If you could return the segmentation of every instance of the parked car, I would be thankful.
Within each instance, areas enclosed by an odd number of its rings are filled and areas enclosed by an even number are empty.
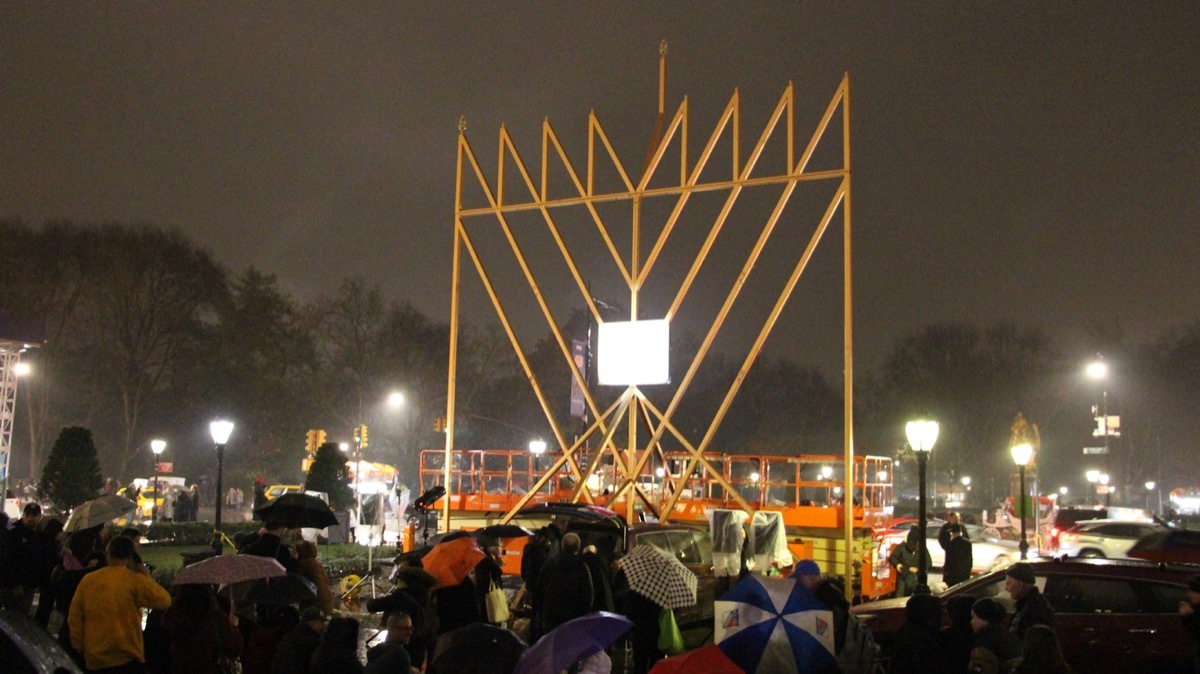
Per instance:
[[[304,491],[302,485],[272,485],[266,489],[265,494],[268,501],[272,500],[288,493],[299,493]]]
[[[1179,619],[1178,604],[1186,598],[1188,580],[1200,571],[1195,565],[1159,565],[1135,560],[1061,559],[1032,561],[1037,585],[1055,610],[1055,629],[1068,663],[1078,672],[1120,671],[1125,672],[1175,671],[1169,667],[1188,667],[1195,650],[1195,643],[1189,638]],[[864,620],[878,642],[887,647],[904,621],[906,597],[865,603],[853,607],[851,612]],[[998,570],[952,587],[937,597],[943,604],[953,596],[994,597],[1012,613],[1016,602],[1005,590],[1004,571]]]
[[[985,536],[983,528],[975,525],[964,525],[972,543],[972,573],[982,573],[1011,565],[1020,559],[1019,545],[1017,541],[1004,540]],[[945,553],[937,539],[939,530],[945,522],[938,519],[929,519],[926,526],[927,547],[933,569],[941,569],[944,565]],[[917,525],[917,520],[900,520],[893,523],[884,536],[880,554],[886,556],[893,545],[902,544],[908,531]],[[1036,547],[1031,545],[1026,557],[1030,559],[1038,557]]]
[[[565,532],[573,532],[579,535],[584,546],[595,545],[601,553],[619,558],[638,545],[651,545],[672,555],[698,576],[698,600],[695,606],[675,610],[675,618],[681,627],[704,625],[711,627],[714,616],[714,601],[717,595],[727,589],[736,578],[717,578],[714,572],[711,537],[708,531],[688,524],[666,523],[637,523],[629,526],[617,513],[600,507],[583,504],[549,503],[529,507],[521,510],[513,518],[512,522],[532,529],[554,520],[565,524]]]
[[[1107,509],[1101,506],[1073,506],[1060,508],[1056,510],[1053,523],[1050,530],[1049,539],[1045,542],[1047,550],[1053,552],[1058,550],[1060,535],[1081,521],[1106,519],[1108,515]]]
[[[1087,520],[1079,523],[1059,535],[1058,554],[1074,557],[1128,558],[1126,552],[1141,538],[1150,534],[1166,531],[1166,527],[1150,522],[1131,520]]]

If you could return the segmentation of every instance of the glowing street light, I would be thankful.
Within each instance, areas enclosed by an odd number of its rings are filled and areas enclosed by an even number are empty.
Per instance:
[[[938,436],[939,427],[937,421],[917,420],[906,423],[906,435],[912,450],[917,454],[919,473],[919,524],[920,536],[918,562],[918,578],[915,593],[929,593],[927,570],[926,530],[927,526],[926,491],[926,477],[927,461]]]
[[[1021,519],[1021,539],[1019,545],[1021,561],[1026,559],[1029,546],[1026,535],[1026,514],[1025,469],[1032,457],[1033,447],[1027,443],[1011,446],[1011,455],[1019,470],[1020,504],[1019,514]]]
[[[222,517],[222,493],[223,459],[225,447],[234,428],[234,422],[220,419],[210,422],[210,433],[217,450],[217,460],[218,464],[216,490],[214,536],[212,546],[216,554],[221,554],[223,548],[221,527]]]
[[[534,458],[534,468],[535,472],[540,472],[540,457],[547,451],[547,443],[543,440],[539,438],[529,442],[529,450]]]
[[[157,514],[158,502],[162,495],[160,490],[159,473],[159,459],[166,446],[166,442],[160,439],[155,439],[150,442],[151,449],[154,455],[155,469],[155,475],[152,508],[152,522],[157,522]]]
[[[387,399],[387,405],[394,410],[403,407],[405,403],[405,398],[403,392],[395,391],[390,393]]]

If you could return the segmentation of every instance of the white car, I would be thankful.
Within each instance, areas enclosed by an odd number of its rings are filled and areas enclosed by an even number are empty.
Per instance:
[[[1059,545],[1057,554],[1071,557],[1128,559],[1126,552],[1141,538],[1149,534],[1165,531],[1164,527],[1154,523],[1140,520],[1118,520],[1107,519],[1082,521],[1059,535]]]
[[[971,525],[964,525],[972,543],[972,573],[977,574],[1008,566],[1021,560],[1018,542],[985,537],[982,527]],[[929,519],[926,526],[927,544],[931,564],[934,569],[941,569],[944,565],[945,553],[937,539],[939,530],[945,522],[939,519]],[[888,536],[885,540],[884,550],[891,550],[892,544],[903,544],[904,536]],[[1038,557],[1036,546],[1031,543],[1026,555],[1027,559],[1034,559]]]

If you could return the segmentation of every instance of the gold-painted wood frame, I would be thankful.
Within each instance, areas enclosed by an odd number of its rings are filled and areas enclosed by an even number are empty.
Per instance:
[[[798,159],[795,155],[794,87],[789,83],[752,149],[743,162],[739,124],[740,98],[735,90],[694,164],[688,161],[688,100],[684,98],[649,157],[635,184],[594,112],[589,114],[586,171],[581,177],[548,119],[543,122],[538,181],[524,162],[505,126],[500,127],[495,181],[489,182],[460,122],[457,161],[445,471],[448,485],[454,445],[456,383],[462,255],[465,251],[484,287],[562,453],[505,518],[509,517],[566,465],[575,480],[574,501],[595,502],[585,478],[598,468],[602,456],[611,455],[616,476],[611,501],[630,495],[649,503],[635,480],[668,433],[691,454],[680,480],[676,480],[659,516],[669,517],[693,469],[706,471],[750,513],[754,510],[703,456],[833,218],[841,212],[844,238],[844,493],[852,495],[853,425],[852,396],[853,388],[849,78],[845,75]],[[638,294],[663,251],[692,193],[722,191],[729,193],[664,317],[673,320],[744,188],[762,185],[782,185],[781,193],[758,238],[668,405],[661,411],[636,387],[630,387],[603,412],[578,366],[509,223],[510,213],[539,212],[592,318],[599,324],[604,320],[555,219],[555,209],[583,206],[630,294],[630,320],[638,319]],[[698,442],[692,441],[671,422],[798,184],[809,181],[837,181],[834,193],[711,422]],[[528,360],[474,243],[467,222],[483,219],[499,227],[572,377],[582,390],[591,423],[575,442],[568,441]],[[675,204],[661,232],[644,255],[641,246],[640,206],[646,197],[675,197]],[[807,171],[812,155],[840,111],[842,126],[842,167],[833,170]],[[631,251],[623,256],[597,206],[605,202],[631,202]],[[786,137],[787,171],[779,175],[759,175],[754,172],[767,144],[782,127]],[[728,136],[732,165],[728,179],[702,182],[700,178],[721,140]],[[597,161],[609,161],[624,189],[614,192],[596,192]],[[678,184],[650,187],[660,168],[668,168],[667,152],[678,147]],[[574,192],[566,197],[549,197],[551,167],[565,171]],[[488,205],[468,208],[463,203],[464,180],[475,180]],[[506,192],[506,171],[515,166],[523,191]],[[586,443],[598,441],[599,447],[583,467],[577,457]],[[665,51],[660,56],[660,129],[662,124]],[[642,423],[650,437],[643,447],[637,447],[637,426]],[[847,512],[843,536],[850,551],[852,519]],[[634,518],[635,498],[626,497],[626,518]],[[444,521],[450,526],[450,498],[443,499]],[[851,576],[851,556],[847,553],[845,574]],[[622,424],[628,432],[623,443],[619,441]]]

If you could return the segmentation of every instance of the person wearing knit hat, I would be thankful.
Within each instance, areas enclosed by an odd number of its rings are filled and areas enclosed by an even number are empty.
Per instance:
[[[847,623],[850,618],[850,604],[846,599],[843,589],[823,576],[819,567],[816,562],[810,559],[804,559],[795,565],[789,577],[794,578],[831,610],[834,620],[835,646],[835,654],[840,653],[845,642]]]
[[[1019,663],[1022,652],[1022,644],[1019,638],[1004,628],[1003,621],[1008,612],[999,601],[990,597],[985,597],[976,601],[972,606],[971,626],[975,634],[975,638],[970,655],[968,672],[987,674],[997,674],[1001,672],[1010,672]]]
[[[1049,602],[1040,592],[1037,586],[1033,567],[1024,561],[1011,566],[1006,570],[1005,589],[1016,601],[1014,616],[1008,629],[1019,638],[1023,639],[1026,630],[1032,625],[1039,624],[1054,628],[1054,612]]]

